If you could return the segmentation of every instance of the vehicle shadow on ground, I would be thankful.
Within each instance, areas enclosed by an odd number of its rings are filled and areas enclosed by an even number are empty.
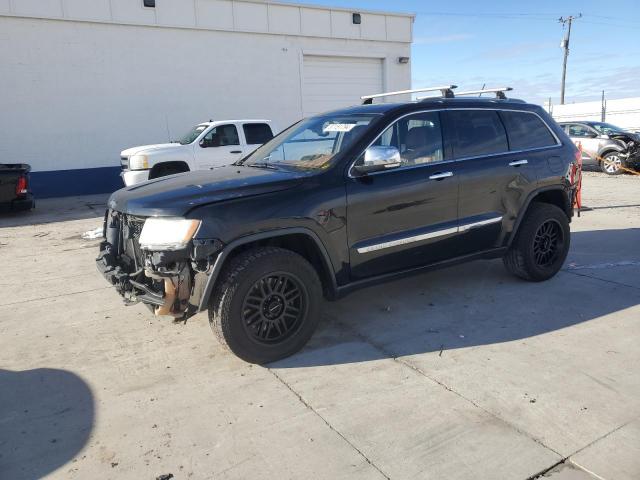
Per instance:
[[[104,215],[109,194],[100,194],[97,195],[42,199],[36,199],[36,208],[30,211],[22,212],[10,212],[0,213],[0,228],[52,223],[66,221],[79,220],[93,218],[98,219],[96,226],[101,226],[101,220]]]
[[[325,303],[323,319],[317,333],[300,353],[270,365],[277,368],[291,368],[343,364],[434,352],[441,356],[449,350],[516,341],[563,329],[640,304],[640,251],[635,246],[640,245],[640,228],[631,229],[576,232],[572,233],[572,249],[562,271],[548,282],[530,283],[516,278],[507,273],[500,260],[480,261],[427,273],[359,291],[337,302]]]
[[[12,371],[0,369],[0,478],[16,480],[28,480],[41,478],[67,463],[86,445],[94,422],[94,400],[89,386],[78,376],[68,371],[53,369],[38,369],[23,371]]]

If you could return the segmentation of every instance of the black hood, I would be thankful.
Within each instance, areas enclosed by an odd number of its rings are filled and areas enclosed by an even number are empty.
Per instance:
[[[191,172],[163,177],[119,190],[112,194],[108,202],[108,208],[136,216],[183,216],[193,208],[207,204],[237,198],[268,193],[292,188],[302,182],[304,174],[296,172],[239,166],[228,166],[211,170]]]

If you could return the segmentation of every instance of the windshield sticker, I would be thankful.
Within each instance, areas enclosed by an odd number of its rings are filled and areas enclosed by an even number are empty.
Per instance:
[[[337,123],[333,123],[323,127],[323,132],[348,132],[352,130],[356,125],[357,124]]]

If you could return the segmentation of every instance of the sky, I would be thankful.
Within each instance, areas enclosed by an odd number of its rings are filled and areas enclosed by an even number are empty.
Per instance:
[[[640,96],[640,0],[613,1],[601,0],[539,0],[535,2],[488,0],[481,2],[470,0],[442,2],[410,0],[300,0],[304,3],[358,9],[416,13],[411,59],[413,88],[454,83],[464,90],[495,86],[510,86],[514,88],[513,96],[541,104],[550,98],[553,104],[559,103],[563,53],[560,43],[565,33],[559,18],[582,13],[582,17],[573,22],[567,72],[565,103],[600,99],[603,89],[608,99]]]

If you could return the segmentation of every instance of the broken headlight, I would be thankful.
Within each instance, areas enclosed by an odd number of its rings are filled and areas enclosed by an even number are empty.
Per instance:
[[[178,218],[148,218],[145,222],[139,240],[140,247],[145,250],[179,250],[186,247],[195,234],[201,222],[197,220]]]

